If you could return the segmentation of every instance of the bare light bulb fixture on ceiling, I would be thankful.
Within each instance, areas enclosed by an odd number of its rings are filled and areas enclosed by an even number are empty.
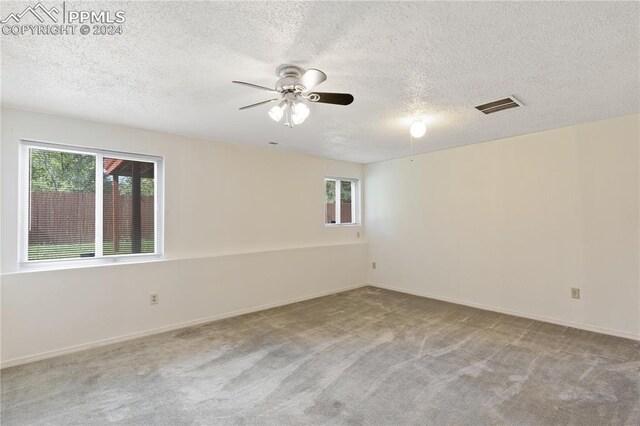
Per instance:
[[[426,131],[426,125],[424,121],[420,120],[419,121],[415,121],[411,124],[410,129],[411,136],[415,138],[419,138],[425,135]]]

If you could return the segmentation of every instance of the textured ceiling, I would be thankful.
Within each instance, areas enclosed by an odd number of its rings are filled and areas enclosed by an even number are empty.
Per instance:
[[[253,3],[201,2],[67,2],[67,8],[126,10],[126,19],[121,36],[3,36],[1,42],[2,64],[1,85],[2,105],[55,113],[230,142],[263,146],[270,140],[281,144],[275,148],[364,163],[410,155],[409,116],[424,116],[429,123],[427,135],[413,144],[413,152],[423,152],[495,139],[640,111],[640,4],[603,2],[532,3],[268,2]],[[273,87],[276,67],[283,62],[325,70],[329,79],[317,90],[350,92],[356,97],[352,106],[312,105],[309,120],[291,130],[269,119],[266,106],[238,112],[238,107],[270,98],[269,93],[230,84],[234,78]],[[474,110],[473,106],[513,94],[526,106],[487,116]],[[0,16],[23,9],[28,3],[1,2]]]

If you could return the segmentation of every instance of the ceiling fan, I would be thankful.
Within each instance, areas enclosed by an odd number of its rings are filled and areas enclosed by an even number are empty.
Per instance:
[[[326,74],[316,69],[305,70],[295,65],[286,64],[278,67],[275,73],[280,77],[273,89],[267,87],[240,81],[231,81],[234,83],[275,93],[278,97],[239,108],[242,110],[274,102],[279,102],[268,111],[269,115],[274,121],[279,122],[284,118],[284,124],[289,127],[303,123],[309,115],[309,109],[305,102],[322,103],[341,105],[348,105],[352,103],[354,98],[351,94],[343,93],[310,92],[317,86],[326,80]]]

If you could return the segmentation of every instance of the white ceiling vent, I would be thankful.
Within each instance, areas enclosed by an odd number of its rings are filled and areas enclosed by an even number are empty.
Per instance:
[[[518,107],[522,106],[522,103],[512,96],[498,100],[494,101],[481,105],[475,107],[476,109],[485,114],[489,114],[504,110]]]

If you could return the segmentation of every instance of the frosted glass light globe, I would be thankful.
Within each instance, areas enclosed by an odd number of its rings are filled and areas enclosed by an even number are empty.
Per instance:
[[[300,124],[305,121],[305,119],[309,116],[310,112],[308,107],[303,102],[299,102],[293,105],[293,110],[292,119],[294,124]]]
[[[275,121],[278,122],[282,119],[284,112],[284,108],[279,105],[277,105],[270,109],[268,113],[271,118]]]

